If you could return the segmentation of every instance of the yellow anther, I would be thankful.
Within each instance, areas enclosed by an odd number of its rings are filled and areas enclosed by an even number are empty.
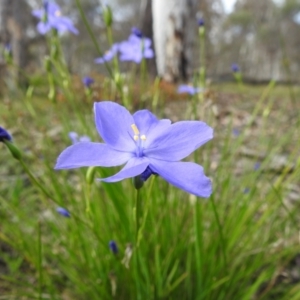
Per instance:
[[[141,140],[145,141],[146,140],[146,136],[145,135],[141,135]]]
[[[134,135],[134,139],[136,142],[139,138],[139,136],[138,135]]]
[[[58,17],[62,15],[60,10],[56,10],[58,11],[55,11],[55,15]]]
[[[132,124],[131,127],[134,132],[135,135],[139,135],[140,134],[138,129],[136,125],[134,124]]]

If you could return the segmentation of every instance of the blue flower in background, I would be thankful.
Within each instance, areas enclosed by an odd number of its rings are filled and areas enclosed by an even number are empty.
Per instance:
[[[240,131],[238,129],[235,128],[232,130],[232,134],[236,137],[240,135]]]
[[[82,84],[83,82],[84,86],[88,88],[94,83],[94,79],[88,76],[85,76],[82,80]]]
[[[104,101],[94,104],[95,121],[97,130],[105,143],[96,143],[90,142],[74,144],[66,149],[59,155],[55,169],[67,169],[94,166],[111,167],[126,164],[118,173],[110,177],[100,180],[106,182],[116,182],[128,178],[139,176],[143,177],[144,172],[159,175],[171,184],[192,194],[203,197],[209,197],[212,191],[211,180],[205,175],[201,166],[192,162],[180,162],[190,154],[213,137],[213,129],[203,122],[197,121],[183,121],[172,124],[169,119],[158,120],[149,110],[141,110],[131,115],[127,109],[116,103],[108,101]]]
[[[198,25],[199,27],[203,27],[205,24],[204,19],[203,18],[199,18],[198,21]]]
[[[0,127],[0,142],[4,142],[5,140],[10,141],[12,141],[12,136],[2,127]]]
[[[112,253],[116,255],[118,253],[118,249],[117,245],[115,241],[111,240],[109,243],[109,247]]]
[[[256,171],[260,168],[261,164],[258,162],[256,162],[254,166],[254,170]]]
[[[106,52],[105,53],[103,56],[95,59],[94,62],[98,64],[102,64],[109,61],[113,59],[113,57],[117,54],[119,45],[117,44],[113,44],[111,48]]]
[[[132,27],[131,32],[131,33],[135,35],[139,38],[142,38],[143,36],[143,35],[140,29],[136,28],[137,27]]]
[[[45,34],[52,29],[53,29],[57,30],[60,34],[66,31],[69,31],[75,34],[79,33],[77,29],[75,28],[71,19],[67,17],[62,16],[60,8],[55,2],[45,1],[44,0],[43,8],[41,9],[37,9],[32,11],[32,15],[39,19],[40,19],[40,21],[37,25],[37,29],[39,33],[43,35]]]
[[[193,95],[197,93],[203,92],[203,90],[204,89],[195,87],[188,85],[180,85],[178,88],[177,92],[180,93],[187,93],[191,95]]]
[[[234,62],[231,66],[231,68],[232,72],[236,73],[240,71],[239,65],[235,63]]]
[[[148,38],[142,37],[142,33],[136,28],[133,28],[132,31],[131,35],[129,36],[128,40],[124,41],[119,44],[120,60],[123,61],[131,61],[136,63],[140,63],[141,62],[143,58],[148,59],[150,59],[154,57],[154,53],[151,47],[152,41]]]
[[[57,207],[56,211],[61,215],[65,217],[70,218],[71,216],[70,212],[66,209],[61,207]]]
[[[247,187],[245,188],[244,188],[243,192],[244,194],[248,194],[250,191],[251,190]]]
[[[69,132],[69,137],[71,140],[73,144],[75,144],[81,142],[91,142],[91,141],[90,137],[86,136],[87,135],[81,136],[80,136],[75,132]]]

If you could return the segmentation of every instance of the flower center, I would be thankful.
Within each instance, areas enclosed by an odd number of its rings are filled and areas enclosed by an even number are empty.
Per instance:
[[[62,16],[62,14],[60,10],[56,10],[58,11],[55,11],[55,16],[58,17]]]
[[[146,137],[145,135],[141,135],[136,125],[134,124],[132,124],[131,127],[134,133],[134,135],[133,137],[135,141],[136,145],[136,154],[138,157],[142,157],[143,155],[144,144],[146,139]]]

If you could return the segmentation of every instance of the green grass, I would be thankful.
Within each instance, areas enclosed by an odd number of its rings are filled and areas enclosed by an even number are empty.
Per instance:
[[[139,247],[135,247],[135,221],[134,210],[136,193],[130,180],[111,184],[96,182],[90,185],[86,180],[86,168],[54,172],[53,167],[60,152],[69,145],[68,131],[77,131],[80,135],[87,134],[95,141],[99,140],[94,125],[91,102],[83,101],[83,97],[69,88],[70,97],[55,104],[49,102],[42,88],[35,91],[29,101],[35,113],[28,111],[28,103],[24,102],[21,95],[17,98],[12,95],[0,102],[0,115],[1,125],[10,130],[14,137],[14,142],[23,151],[24,161],[39,182],[47,190],[48,196],[32,182],[20,164],[10,156],[4,145],[0,144],[0,217],[0,299],[120,299],[209,299],[213,300],[230,299],[300,299],[299,278],[293,278],[294,260],[299,251],[299,146],[299,119],[294,111],[299,111],[299,104],[289,99],[288,87],[244,86],[241,92],[236,85],[218,85],[211,88],[215,93],[213,103],[200,106],[202,119],[215,129],[215,138],[200,148],[192,158],[205,167],[206,174],[213,180],[213,195],[208,199],[198,199],[170,185],[158,177],[147,181],[141,192],[141,223],[145,222]],[[116,169],[96,168],[96,177],[103,177],[114,173]],[[57,206],[66,207],[71,213],[71,218],[65,218],[55,212]],[[126,248],[133,247],[128,269],[122,262]],[[112,254],[108,247],[109,240],[116,240],[119,250],[118,255]],[[274,165],[274,159],[279,155],[284,158],[283,166]],[[298,201],[292,201],[291,192],[298,187]],[[232,129],[238,127],[241,135],[233,136]],[[213,113],[213,106],[217,106],[220,112],[217,116]],[[259,170],[254,170],[254,165],[258,160],[261,164]],[[181,119],[184,115],[169,116],[166,111],[168,117]],[[168,99],[159,99],[165,101],[165,108],[169,105]],[[86,212],[86,203],[90,203],[90,210]],[[151,107],[151,100],[142,104]],[[165,115],[165,111],[160,110],[158,114]],[[210,102],[206,97],[204,104]]]

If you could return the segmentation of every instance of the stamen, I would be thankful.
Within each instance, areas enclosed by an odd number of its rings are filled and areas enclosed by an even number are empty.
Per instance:
[[[134,134],[138,136],[140,134],[138,129],[136,125],[134,124],[132,124],[131,127],[134,132]]]
[[[139,136],[138,135],[134,135],[134,139],[135,141],[139,140]]]
[[[146,140],[146,136],[145,135],[141,135],[141,138],[140,136],[141,140],[145,141]]]
[[[60,10],[57,10],[55,13],[56,16],[59,17],[62,15]]]

